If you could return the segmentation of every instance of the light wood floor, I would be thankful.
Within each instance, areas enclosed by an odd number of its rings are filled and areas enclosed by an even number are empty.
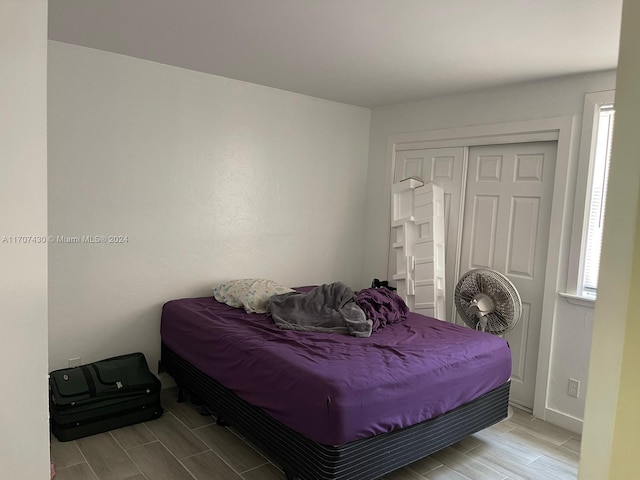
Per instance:
[[[57,471],[56,480],[282,480],[285,476],[261,454],[230,428],[216,426],[212,417],[201,416],[190,403],[177,404],[175,388],[163,391],[162,399],[165,413],[160,419],[69,442],[58,442],[53,436],[51,440],[51,456]],[[580,444],[580,437],[536,419],[524,412],[514,409],[513,415],[508,419],[437,453],[384,477],[388,480],[501,480],[539,479],[560,480],[576,479]]]

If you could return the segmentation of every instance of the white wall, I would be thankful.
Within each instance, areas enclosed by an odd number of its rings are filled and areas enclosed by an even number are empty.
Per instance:
[[[638,126],[640,122],[640,57],[638,51],[640,36],[637,20],[640,15],[640,2],[624,0],[623,9],[618,74],[616,88],[616,121],[610,170],[599,277],[598,298],[595,312],[591,366],[589,374],[590,387],[588,392],[579,473],[580,480],[636,480],[640,466],[640,438],[638,434],[640,423],[638,367],[640,363],[640,323],[638,319],[638,297],[640,293],[640,162],[638,156]]]
[[[594,312],[593,306],[585,306],[572,304],[563,297],[556,301],[555,321],[553,333],[553,338],[551,370],[549,374],[548,408],[581,421],[584,419],[585,403],[588,381],[589,362],[592,340]],[[568,378],[574,378],[580,382],[579,399],[567,395]]]
[[[570,176],[574,179],[577,166],[580,126],[585,92],[615,89],[615,72],[602,72],[529,83],[373,109],[371,121],[369,172],[367,185],[366,244],[363,278],[387,276],[387,262],[389,205],[388,191],[391,174],[391,162],[387,152],[388,135],[568,116],[575,118],[572,140]],[[553,345],[547,407],[558,412],[552,421],[567,420],[563,425],[578,430],[584,413],[584,394],[586,387],[591,340],[590,309],[570,304],[558,296],[555,307],[555,341]],[[566,396],[567,384],[569,376],[581,381],[581,396],[577,399]],[[569,233],[566,227],[560,242],[565,250],[564,257],[568,257]],[[566,211],[565,224],[569,227],[573,211]],[[560,265],[560,278],[566,276],[566,265]],[[575,185],[570,185],[569,197],[573,200]],[[568,343],[572,348],[565,348]]]
[[[47,238],[47,155],[46,120],[47,2],[43,0],[5,0],[0,3],[0,152],[0,263],[2,270],[0,277],[0,304],[2,308],[2,339],[0,347],[0,379],[2,394],[0,398],[0,477],[5,478],[43,480],[49,477],[49,450],[47,376],[47,244],[24,240],[29,243],[16,243],[15,236],[37,236]]]
[[[359,108],[100,51],[50,41],[49,48],[49,232],[54,235],[126,235],[129,241],[123,244],[49,244],[50,368],[66,367],[68,359],[81,356],[83,363],[111,355],[142,350],[154,369],[159,355],[159,324],[162,303],[175,298],[210,295],[215,282],[230,278],[253,277],[271,278],[292,286],[341,280],[360,289],[370,110]]]

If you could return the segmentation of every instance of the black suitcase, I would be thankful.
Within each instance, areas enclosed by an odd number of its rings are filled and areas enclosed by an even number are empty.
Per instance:
[[[160,402],[161,382],[150,371],[143,353],[133,353],[99,361],[86,365],[53,371],[49,374],[50,400],[50,423],[53,434],[61,441],[67,441],[160,417],[163,412]]]

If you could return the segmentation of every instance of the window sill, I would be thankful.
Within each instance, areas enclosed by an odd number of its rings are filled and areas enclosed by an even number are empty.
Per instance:
[[[561,292],[557,293],[564,298],[570,303],[577,305],[594,308],[595,304],[596,298],[592,297],[578,295]]]

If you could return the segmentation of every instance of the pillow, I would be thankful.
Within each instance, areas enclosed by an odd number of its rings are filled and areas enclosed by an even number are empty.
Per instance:
[[[213,288],[214,298],[218,301],[237,308],[244,308],[247,313],[265,313],[267,310],[268,300],[272,295],[293,292],[291,288],[281,285],[272,280],[247,278],[249,279],[243,279],[233,280],[221,283]]]

